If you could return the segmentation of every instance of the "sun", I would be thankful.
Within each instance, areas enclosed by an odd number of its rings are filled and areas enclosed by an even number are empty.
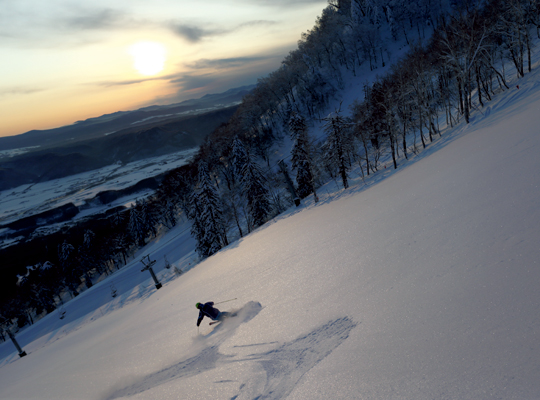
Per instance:
[[[166,48],[161,43],[148,41],[141,41],[130,46],[129,51],[133,58],[133,66],[141,75],[154,75],[162,71],[165,65],[166,57]]]

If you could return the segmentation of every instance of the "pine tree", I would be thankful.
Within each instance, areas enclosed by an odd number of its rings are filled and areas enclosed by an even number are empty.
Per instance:
[[[202,221],[202,213],[199,206],[199,202],[198,197],[196,192],[193,192],[189,199],[189,204],[190,210],[188,216],[192,221],[191,230],[191,234],[197,242],[196,249],[197,253],[202,257],[205,257],[209,255],[210,246],[206,241],[204,225]]]
[[[142,217],[137,207],[132,207],[130,210],[129,221],[128,225],[129,233],[133,240],[140,246],[144,246],[145,242],[145,231],[143,223]]]
[[[240,139],[236,137],[233,142],[233,147],[232,156],[234,172],[237,182],[239,182],[243,197],[247,200],[247,219],[248,227],[258,227],[264,223],[270,211],[269,192],[266,186],[266,180],[259,166],[253,162],[250,155],[246,150],[244,145]]]
[[[89,229],[85,231],[83,239],[83,244],[78,249],[78,259],[80,264],[84,271],[85,281],[88,288],[92,286],[91,279],[88,272],[89,271],[94,268],[98,268],[98,253],[94,247],[93,243],[95,236],[94,232]]]
[[[202,162],[199,165],[199,176],[198,187],[193,196],[192,203],[195,208],[193,215],[194,222],[192,231],[198,242],[197,251],[202,256],[209,256],[215,253],[228,243],[219,194],[210,177],[206,163]]]
[[[77,296],[79,294],[77,288],[80,283],[80,279],[78,275],[78,271],[77,267],[74,262],[75,248],[65,240],[64,241],[61,246],[60,244],[58,251],[59,255],[59,260],[62,267],[62,280],[65,284],[73,297]]]
[[[122,257],[123,257],[124,265],[127,264],[127,258],[128,252],[130,245],[127,235],[123,232],[121,232],[113,238],[113,242],[114,250],[117,252],[121,253]]]
[[[177,220],[177,210],[175,205],[168,198],[165,205],[161,211],[160,220],[169,228],[176,226]]]
[[[241,140],[236,136],[233,141],[232,156],[232,160],[234,175],[236,180],[241,181],[242,171],[248,159],[248,155],[246,151],[245,147]]]
[[[124,214],[121,214],[117,209],[111,216],[109,219],[113,227],[117,227],[121,225],[124,219]]]
[[[66,264],[69,260],[71,255],[75,249],[74,248],[74,247],[65,240],[59,248],[59,258],[62,264]]]
[[[144,200],[138,201],[138,205],[140,209],[141,217],[142,222],[144,231],[145,231],[145,237],[149,231],[155,237],[157,234],[157,228],[156,230],[157,223],[157,219],[155,215],[154,211],[149,205],[148,200],[142,199]]]
[[[297,193],[300,198],[304,198],[313,192],[316,201],[318,201],[317,195],[315,189],[313,172],[314,168],[311,156],[310,146],[305,118],[297,113],[293,112],[289,123],[289,129],[294,140],[294,144],[292,150],[292,156],[291,160],[293,168],[297,170],[297,174],[296,178],[297,184]]]
[[[353,151],[353,147],[347,127],[347,123],[344,117],[340,113],[338,109],[335,113],[331,113],[328,117],[324,119],[325,123],[324,129],[327,135],[326,141],[323,147],[324,154],[324,158],[328,168],[332,171],[338,170],[338,173],[341,177],[345,189],[347,189],[349,185],[348,183],[347,172],[350,167],[348,159],[349,154]]]
[[[266,222],[267,217],[270,212],[269,191],[266,185],[266,180],[260,167],[255,163],[251,159],[248,154],[247,161],[242,170],[242,179],[241,183],[244,194],[247,200],[247,207],[249,215],[251,219],[251,223],[253,227],[257,227]]]
[[[225,190],[224,197],[225,203],[230,215],[230,220],[234,220],[240,237],[244,235],[241,222],[241,215],[245,214],[245,200],[242,191],[241,180],[242,182],[242,171],[246,163],[248,156],[243,142],[236,136],[233,141],[232,149],[230,157],[231,168],[232,172],[231,177],[231,185],[229,185],[229,190]],[[246,221],[248,232],[250,231],[250,226],[249,221]]]

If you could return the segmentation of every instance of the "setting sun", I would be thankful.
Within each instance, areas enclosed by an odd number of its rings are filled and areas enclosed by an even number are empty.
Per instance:
[[[163,70],[166,59],[166,49],[161,43],[145,41],[133,44],[130,48],[129,51],[133,58],[133,66],[141,75],[153,75],[158,73]]]

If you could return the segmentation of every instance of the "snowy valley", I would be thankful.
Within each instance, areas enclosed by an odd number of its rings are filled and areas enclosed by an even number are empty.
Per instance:
[[[102,168],[54,180],[21,186],[0,192],[0,248],[20,239],[18,230],[30,230],[32,234],[42,234],[56,231],[62,228],[66,221],[76,221],[82,218],[89,217],[122,206],[128,206],[135,202],[137,198],[146,198],[154,192],[152,185],[157,185],[156,178],[174,169],[186,164],[196,152],[195,148],[162,156],[150,158],[125,164],[119,163]],[[46,214],[54,216],[56,210],[66,206],[74,207],[74,215],[57,222],[54,217],[47,221]],[[112,200],[102,198],[108,193],[119,193],[119,198]],[[129,194],[121,195],[123,191],[130,192]],[[144,186],[145,180],[150,182]]]

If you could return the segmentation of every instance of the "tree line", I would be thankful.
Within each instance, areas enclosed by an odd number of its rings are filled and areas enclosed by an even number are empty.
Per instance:
[[[536,37],[540,38],[539,25],[540,8],[538,0],[488,0],[482,8],[469,6],[460,12],[440,16],[430,40],[424,45],[414,44],[406,56],[392,66],[390,72],[365,88],[364,100],[355,104],[352,110],[352,120],[355,125],[352,134],[364,144],[361,155],[367,173],[376,169],[376,151],[382,142],[386,143],[392,156],[393,163],[396,168],[400,149],[407,160],[409,148],[408,138],[412,135],[412,151],[417,153],[418,138],[423,148],[436,135],[440,135],[440,117],[446,126],[452,126],[462,119],[469,123],[472,111],[483,107],[497,92],[509,90],[507,69],[510,62],[518,77],[523,77],[526,71],[531,71],[532,32],[536,29]],[[368,140],[372,142],[371,154],[365,145]]]
[[[231,119],[208,136],[191,162],[169,173],[152,196],[138,200],[129,209],[117,209],[56,234],[29,242],[21,247],[21,261],[32,266],[19,268],[16,285],[2,300],[0,306],[0,328],[33,323],[35,317],[52,311],[62,303],[65,295],[76,296],[94,280],[124,266],[135,252],[162,232],[177,225],[181,218],[189,219],[198,254],[202,258],[210,256],[237,239],[251,232],[301,199],[311,195],[318,201],[317,189],[330,179],[339,180],[345,189],[349,187],[348,174],[356,164],[364,177],[376,172],[383,157],[391,157],[393,165],[426,147],[441,131],[441,122],[450,127],[463,120],[468,123],[475,109],[483,107],[497,92],[509,90],[507,67],[511,64],[520,78],[531,69],[532,31],[540,38],[539,0],[489,0],[481,2],[433,0],[330,0],[312,30],[303,34],[297,48],[286,56],[280,68],[258,81],[255,89],[246,96]],[[366,86],[348,115],[339,108],[328,115],[321,115],[342,87],[348,74],[358,75],[361,67],[373,69],[385,66],[388,61],[388,33],[391,40],[405,41],[410,49],[402,59],[391,66],[389,72]],[[322,122],[325,136],[318,140],[309,133],[314,120]],[[291,148],[280,162],[275,162],[275,148]]]

